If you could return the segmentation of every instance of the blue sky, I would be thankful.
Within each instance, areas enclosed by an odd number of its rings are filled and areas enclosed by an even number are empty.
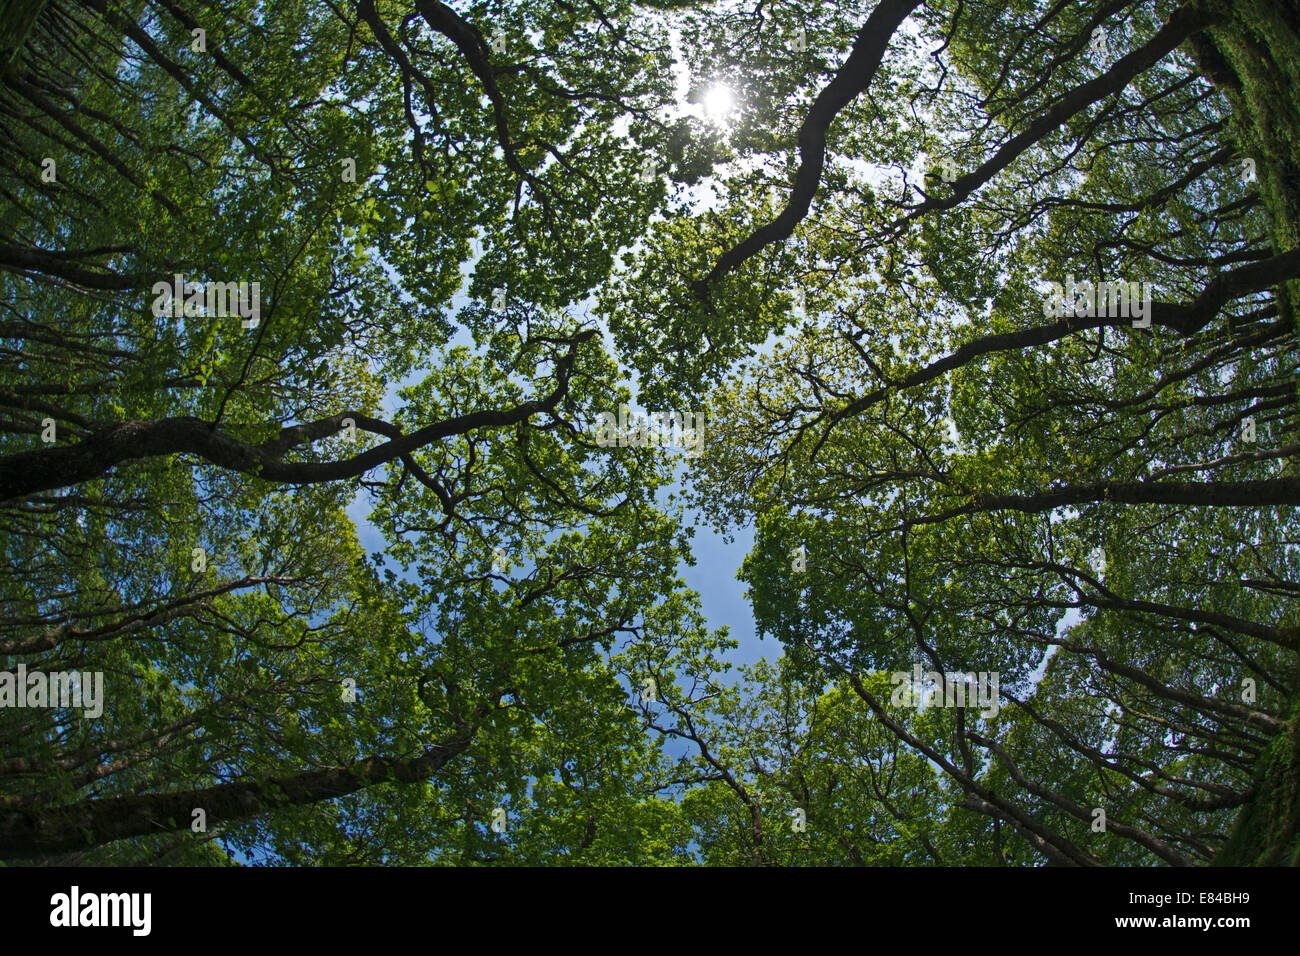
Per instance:
[[[691,542],[696,565],[679,564],[679,571],[688,586],[699,594],[702,608],[711,628],[726,625],[730,630],[730,637],[740,645],[729,657],[733,664],[752,663],[765,655],[771,658],[779,657],[780,647],[775,641],[759,641],[751,608],[744,595],[746,586],[735,576],[753,544],[753,528],[734,529],[734,541],[729,543],[704,522],[694,522],[698,514],[688,508],[685,519],[696,528]],[[362,548],[368,553],[387,552],[386,542],[368,519],[369,505],[366,493],[360,491],[347,510],[355,523]],[[681,468],[677,481],[663,491],[681,496]]]

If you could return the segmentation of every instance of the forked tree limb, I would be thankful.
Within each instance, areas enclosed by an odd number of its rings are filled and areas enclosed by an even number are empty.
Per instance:
[[[813,104],[799,131],[800,163],[787,206],[772,220],[720,256],[710,273],[695,284],[696,294],[706,297],[709,286],[773,243],[785,241],[807,214],[820,183],[825,161],[826,132],[834,117],[870,85],[894,32],[918,4],[917,0],[882,0],[867,20],[854,43],[851,55]],[[952,195],[942,198],[929,197],[909,212],[905,222],[933,210],[951,209],[991,179],[1034,144],[1091,105],[1122,90],[1132,80],[1174,50],[1182,42],[1213,21],[1199,0],[1193,0],[1178,8],[1150,41],[1118,60],[1108,71],[1070,91],[1045,113],[1002,146],[989,160],[954,181]]]
[[[191,416],[119,423],[101,429],[74,444],[52,446],[0,457],[0,500],[18,498],[102,478],[125,461],[176,454],[194,454],[216,466],[286,484],[308,484],[353,478],[387,462],[397,460],[433,442],[481,428],[502,428],[520,424],[536,413],[553,411],[566,394],[578,347],[595,335],[589,328],[570,339],[568,352],[556,361],[556,386],[548,396],[501,410],[482,410],[440,421],[403,436],[392,424],[357,413],[344,412],[312,422],[283,428],[279,437],[257,446],[217,430],[212,424]],[[340,432],[350,417],[358,428],[389,436],[389,440],[353,457],[329,462],[283,462],[282,457],[290,449]]]
[[[963,344],[947,355],[853,400],[831,417],[832,423],[853,416],[884,400],[892,392],[925,384],[984,355],[1000,352],[1024,350],[1057,341],[1079,332],[1106,327],[1119,328],[1131,326],[1132,318],[1104,315],[1092,317],[1064,317],[1052,323],[978,337]],[[1196,299],[1189,303],[1151,302],[1150,318],[1152,326],[1168,328],[1185,336],[1191,336],[1205,328],[1228,302],[1249,294],[1266,290],[1286,281],[1300,278],[1300,247],[1215,276]]]

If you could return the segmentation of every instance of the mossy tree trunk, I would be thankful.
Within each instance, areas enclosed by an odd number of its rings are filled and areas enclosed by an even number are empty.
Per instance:
[[[1217,0],[1215,24],[1193,39],[1192,48],[1201,69],[1227,97],[1233,110],[1233,125],[1241,150],[1241,159],[1254,158],[1259,191],[1271,222],[1271,238],[1276,254],[1300,247],[1300,32],[1300,4],[1295,0]],[[1280,289],[1279,307],[1293,322],[1297,320],[1297,306],[1300,302],[1300,281],[1291,280]]]

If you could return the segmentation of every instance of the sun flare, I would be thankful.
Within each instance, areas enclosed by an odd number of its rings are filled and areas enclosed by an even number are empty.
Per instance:
[[[709,88],[705,93],[703,99],[704,112],[713,120],[718,121],[726,119],[736,105],[734,93],[727,85],[718,84]]]

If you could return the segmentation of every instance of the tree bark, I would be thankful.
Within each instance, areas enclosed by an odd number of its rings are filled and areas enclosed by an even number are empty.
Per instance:
[[[1132,504],[1170,504],[1227,507],[1259,507],[1300,504],[1300,476],[1229,482],[1130,482],[1106,481],[1064,486],[1033,494],[1013,495],[976,494],[971,503],[935,514],[909,519],[904,524],[909,527],[942,522],[952,518],[975,513],[1006,510],[1032,514],[1078,504],[1099,503]]]
[[[0,501],[19,498],[104,477],[109,471],[128,460],[186,453],[198,456],[220,467],[287,484],[308,484],[358,477],[374,467],[397,459],[435,441],[479,428],[500,428],[517,424],[540,412],[553,410],[567,391],[568,381],[578,345],[595,334],[589,329],[572,339],[569,351],[556,362],[557,387],[546,398],[522,403],[511,409],[478,411],[448,419],[403,436],[394,425],[348,411],[320,420],[283,429],[279,438],[261,445],[251,445],[217,430],[212,424],[191,416],[122,423],[107,427],[72,445],[55,445],[0,458]],[[295,446],[338,433],[345,418],[353,418],[358,428],[390,436],[390,440],[351,458],[328,462],[283,462],[282,455]]]
[[[838,114],[870,85],[891,39],[898,27],[919,4],[919,0],[882,0],[864,24],[855,41],[849,58],[814,102],[798,133],[800,164],[788,203],[778,216],[721,256],[710,273],[699,285],[700,292],[770,244],[782,241],[790,236],[798,224],[807,214],[820,183],[825,161],[825,145],[828,128]]]
[[[191,827],[193,809],[204,810],[207,827],[291,806],[303,806],[351,794],[371,785],[387,782],[414,783],[425,780],[468,747],[473,733],[436,745],[417,758],[406,760],[387,757],[370,757],[345,767],[325,767],[286,777],[257,781],[242,781],[176,793],[148,794],[87,800],[64,807],[15,809],[0,803],[0,856],[28,857],[86,849],[129,837],[147,836]]]

